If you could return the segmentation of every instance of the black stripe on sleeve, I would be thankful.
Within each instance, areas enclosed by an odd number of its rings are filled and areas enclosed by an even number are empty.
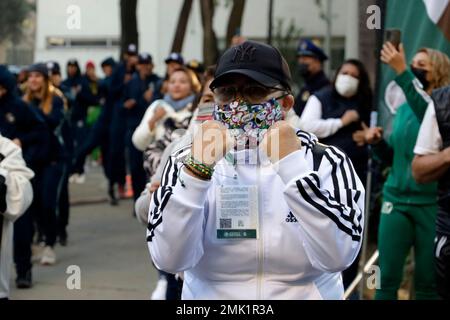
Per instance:
[[[351,237],[353,241],[360,241],[361,237],[358,235],[354,235],[351,229],[344,225],[335,215],[325,208],[313,201],[306,191],[302,184],[300,180],[299,179],[296,183],[299,191],[302,196],[305,200],[307,202],[330,219],[336,224],[338,228],[347,234]]]
[[[309,178],[310,177],[305,177],[304,180],[309,186],[317,198],[318,198],[324,202],[327,206],[327,207],[338,210],[340,213],[340,217],[344,220],[351,223],[352,225],[352,229],[355,231],[360,232],[363,230],[359,230],[361,226],[356,226],[352,217],[351,213],[350,216],[346,215],[345,209],[344,209],[343,205],[339,204],[335,204],[331,203],[330,199],[325,196],[319,189]],[[356,212],[353,208],[352,208],[349,209],[353,212],[353,217]]]
[[[351,195],[351,191],[349,187],[348,179],[344,164],[345,160],[343,155],[339,153],[332,147],[331,147],[327,149],[329,150],[336,156],[341,160],[339,164],[340,169],[340,173],[341,173],[344,185],[344,188],[346,192],[347,200],[347,205],[352,208],[351,203],[352,200]]]

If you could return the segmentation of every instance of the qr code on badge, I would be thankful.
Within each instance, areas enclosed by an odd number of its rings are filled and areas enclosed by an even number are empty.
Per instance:
[[[220,219],[220,228],[223,229],[228,229],[232,228],[232,219]]]

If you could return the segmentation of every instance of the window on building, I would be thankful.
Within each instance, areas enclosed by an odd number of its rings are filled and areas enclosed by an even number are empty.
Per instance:
[[[48,49],[57,48],[118,48],[120,45],[120,40],[117,38],[73,38],[50,36],[52,37],[47,37],[46,41],[46,45]]]

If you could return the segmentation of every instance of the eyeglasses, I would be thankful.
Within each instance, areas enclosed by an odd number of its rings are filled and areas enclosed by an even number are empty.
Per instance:
[[[269,95],[274,92],[279,91],[283,91],[283,89],[274,87],[268,87],[260,85],[251,84],[244,86],[238,88],[233,86],[219,87],[213,89],[213,94],[214,92],[216,102],[221,103],[228,103],[233,101],[237,99],[238,94],[243,99],[248,102],[253,103],[258,103],[265,99]]]

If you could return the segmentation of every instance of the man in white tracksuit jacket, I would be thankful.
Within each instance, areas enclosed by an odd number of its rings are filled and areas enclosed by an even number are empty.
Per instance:
[[[12,255],[13,223],[16,220],[22,215],[32,202],[33,193],[30,181],[34,174],[31,170],[27,168],[22,156],[21,149],[9,139],[5,138],[0,135],[0,236],[0,299],[8,298],[9,294],[9,288],[10,274],[13,261]]]
[[[179,147],[168,160],[162,176],[161,186],[153,195],[149,215],[147,238],[151,257],[157,267],[171,273],[184,272],[182,299],[342,299],[344,291],[340,272],[350,266],[359,252],[362,240],[364,220],[364,188],[347,156],[335,147],[318,147],[316,137],[300,130],[295,130],[282,120],[294,103],[289,84],[290,74],[286,63],[277,49],[257,42],[248,41],[241,45],[227,50],[219,61],[215,79],[211,85],[216,99],[215,120],[201,125],[204,131],[214,129],[219,132],[214,141],[224,140],[223,146],[212,145],[211,138],[200,132],[195,135],[192,145]],[[229,141],[245,141],[245,148],[238,148],[235,144],[230,147]],[[252,148],[251,137],[255,137],[255,131],[259,148]]]

